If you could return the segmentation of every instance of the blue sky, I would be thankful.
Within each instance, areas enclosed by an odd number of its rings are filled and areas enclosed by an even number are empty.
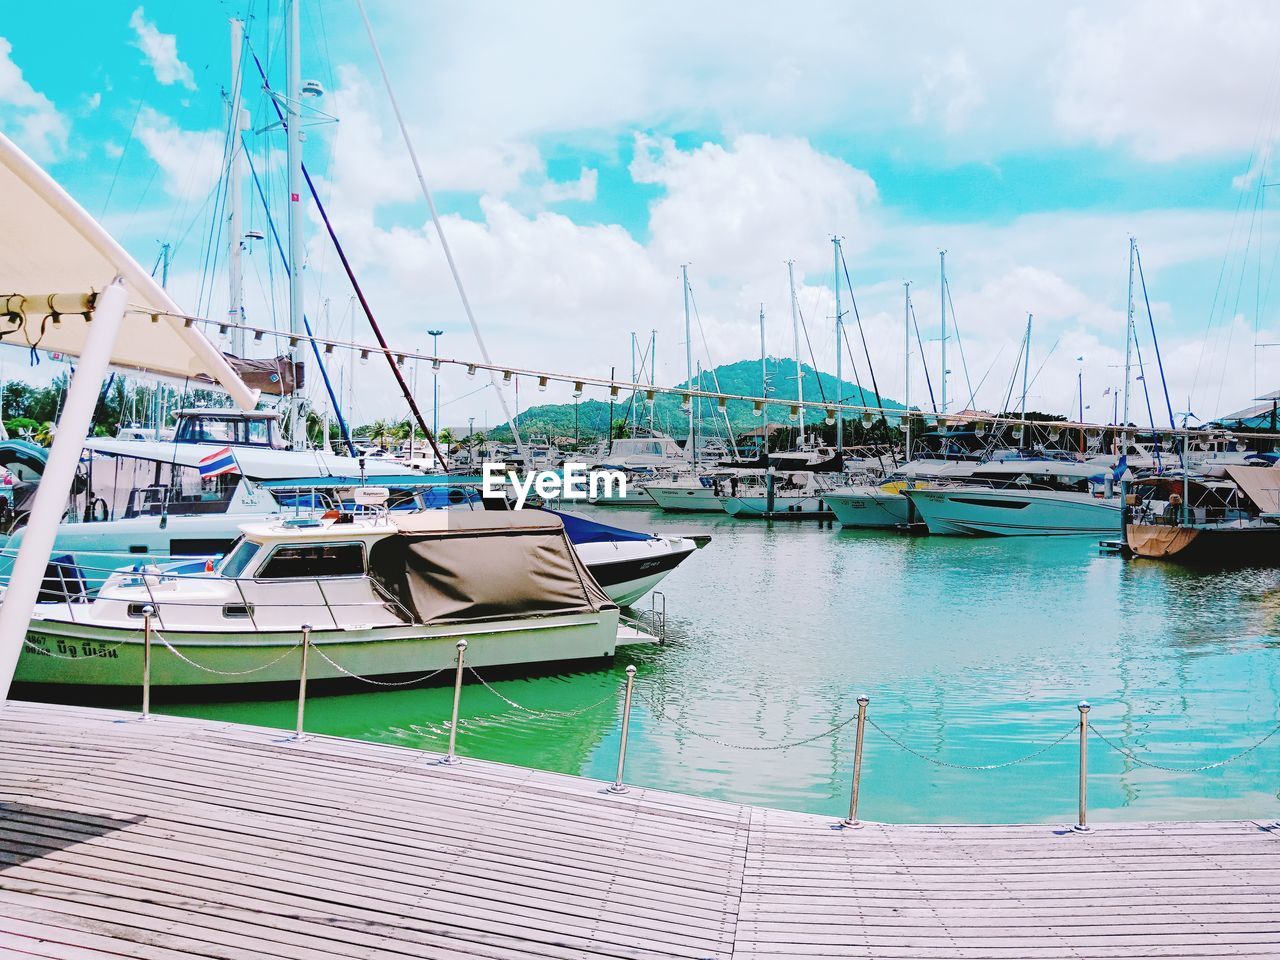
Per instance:
[[[1128,235],[1137,235],[1175,406],[1209,417],[1280,386],[1280,350],[1257,346],[1280,339],[1270,291],[1278,240],[1266,209],[1276,117],[1280,17],[1267,3],[1078,4],[1052,9],[918,3],[892,11],[803,2],[783,16],[773,4],[447,4],[369,1],[371,17],[493,355],[515,365],[597,374],[628,371],[630,331],[659,331],[659,380],[684,378],[679,264],[690,261],[702,328],[694,342],[703,364],[754,355],[757,311],[766,305],[770,352],[787,354],[792,337],[784,260],[796,259],[800,300],[820,367],[833,366],[831,234],[842,236],[877,374],[886,392],[901,395],[902,281],[910,278],[925,340],[937,337],[937,251],[947,248],[951,287],[972,380],[992,371],[975,405],[999,405],[1028,312],[1035,314],[1032,369],[1043,366],[1028,405],[1072,414],[1078,368],[1096,416],[1123,352]],[[74,3],[71,10],[25,6],[6,15],[0,61],[0,123],[149,268],[162,241],[175,245],[172,284],[185,306],[218,316],[227,306],[213,195],[222,148],[231,15],[248,20],[250,44],[283,87],[279,1],[198,4]],[[423,347],[428,326],[443,326],[448,356],[476,355],[351,0],[303,0],[303,74],[326,87],[316,106],[339,121],[310,128],[305,157],[393,341]],[[308,314],[335,330],[350,329],[348,290],[310,212],[307,273]],[[283,323],[279,268],[261,243],[247,257],[247,310],[264,327]],[[492,392],[444,377],[442,420],[501,419]],[[403,413],[379,371],[351,368],[356,420]],[[279,210],[282,139],[270,130],[251,136],[253,157]],[[255,80],[244,87],[255,129],[268,126],[271,109]],[[951,394],[970,393],[953,360]],[[937,373],[938,343],[927,341],[924,358]],[[250,200],[250,225],[265,226],[259,204]]]

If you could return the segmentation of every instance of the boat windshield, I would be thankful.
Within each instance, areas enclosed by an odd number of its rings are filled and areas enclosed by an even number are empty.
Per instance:
[[[223,577],[234,578],[239,577],[261,549],[261,543],[242,539],[232,549],[224,559],[219,572]]]

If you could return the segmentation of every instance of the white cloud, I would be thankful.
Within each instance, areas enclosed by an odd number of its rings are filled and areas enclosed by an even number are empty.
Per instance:
[[[918,123],[931,123],[938,119],[946,131],[954,133],[964,128],[975,110],[983,103],[984,93],[969,59],[962,50],[953,50],[946,56],[928,63],[912,99],[912,118]]]
[[[1060,127],[1073,138],[1105,145],[1123,144],[1145,159],[1167,161],[1195,155],[1243,151],[1260,146],[1259,137],[1273,136],[1276,122],[1276,50],[1280,43],[1280,21],[1270,0],[1239,0],[1212,4],[1188,0],[1142,0],[1136,3],[1075,10],[1069,16],[1055,73],[1058,88],[1053,112]]]
[[[595,200],[598,186],[598,170],[591,168],[585,168],[577,180],[565,182],[549,181],[541,187],[540,196],[546,203],[556,203],[566,201],[590,202]]]
[[[196,86],[192,70],[178,56],[176,35],[161,33],[152,22],[146,19],[142,6],[133,11],[128,24],[135,32],[137,38],[134,45],[143,53],[158,82],[166,86],[179,84],[189,90],[195,90]]]
[[[0,36],[0,122],[19,144],[38,160],[47,162],[58,159],[67,152],[70,123],[45,95],[35,90],[25,79],[21,70],[11,58],[12,44],[5,38]]]
[[[172,120],[149,107],[143,107],[139,113],[135,134],[153,161],[160,166],[164,179],[164,188],[171,197],[185,200],[200,199],[207,195],[219,177],[223,155],[223,134],[220,130],[189,131],[179,128]]]

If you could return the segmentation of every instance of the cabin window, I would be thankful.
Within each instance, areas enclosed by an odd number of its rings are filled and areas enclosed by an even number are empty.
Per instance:
[[[253,541],[241,540],[238,546],[234,547],[223,562],[220,572],[223,577],[234,578],[241,576],[250,563],[261,549],[261,545]]]
[[[363,544],[357,543],[340,544],[290,545],[278,547],[263,566],[257,577],[263,579],[306,578],[356,576],[365,574],[365,565]]]

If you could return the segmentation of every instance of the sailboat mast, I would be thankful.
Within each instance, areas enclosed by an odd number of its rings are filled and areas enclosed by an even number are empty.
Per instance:
[[[762,419],[762,432],[763,448],[767,458],[769,441],[767,402],[768,390],[767,360],[765,338],[765,312],[763,303],[760,304],[759,323],[761,362],[761,375],[762,379],[761,396],[764,400],[761,411]]]
[[[841,301],[840,268],[840,237],[833,236],[834,279],[835,299],[835,361],[836,389],[838,399],[843,398],[842,361],[842,343],[843,339]],[[843,418],[837,411],[835,436],[836,448],[839,453],[843,453]]]
[[[302,271],[303,254],[301,119],[300,112],[301,78],[300,49],[300,9],[302,0],[288,0],[287,70],[285,105],[287,120],[286,160],[288,189],[287,226],[289,246],[289,331],[294,340],[289,353],[290,362],[296,366],[302,356],[301,339],[305,334]],[[302,449],[304,440],[299,400],[295,393],[291,407],[291,435],[294,449]]]
[[[910,462],[911,458],[910,379],[911,318],[910,281],[904,281],[904,407],[905,411],[903,419],[905,438],[904,462]]]
[[[1032,331],[1032,313],[1028,315],[1025,337],[1025,346],[1023,358],[1023,377],[1021,403],[1022,430],[1025,439],[1029,439],[1029,430],[1026,423],[1026,408],[1028,388],[1029,360]]]
[[[231,339],[230,350],[235,356],[243,357],[245,352],[242,261],[243,231],[241,224],[244,175],[244,161],[241,134],[247,126],[242,103],[242,59],[244,23],[234,18],[230,20],[231,82],[228,101],[229,145],[227,176],[228,264],[229,297],[227,313],[229,321],[236,326],[230,328]]]
[[[687,264],[681,264],[682,275],[686,353],[686,385],[692,391],[693,372],[691,326],[690,319],[689,286],[687,272]],[[694,415],[692,399],[690,396],[688,411],[689,415],[687,440],[688,454],[691,465],[695,464],[694,441]]]
[[[940,292],[941,314],[941,376],[940,399],[940,412],[945,415],[947,411],[947,361],[946,357],[947,343],[947,308],[945,261],[946,250],[941,250],[940,255]]]
[[[656,330],[651,330],[650,351],[650,374],[649,383],[651,388],[655,386],[656,382]],[[655,402],[649,401],[649,428],[651,437],[654,432]]]
[[[631,382],[636,384],[636,368],[637,340],[635,332],[631,331]],[[630,407],[630,415],[632,435],[635,436],[636,416],[636,402],[637,398],[634,389],[633,392]]]
[[[1130,418],[1130,405],[1131,371],[1134,322],[1134,297],[1133,292],[1135,240],[1131,235],[1129,239],[1129,258],[1126,335],[1123,399],[1122,425],[1128,425]]]
[[[797,387],[797,399],[799,403],[799,446],[803,447],[805,443],[805,412],[803,406],[803,372],[800,348],[798,309],[798,303],[795,290],[794,275],[794,261],[788,259],[787,263],[793,326],[793,341],[795,360]]]

